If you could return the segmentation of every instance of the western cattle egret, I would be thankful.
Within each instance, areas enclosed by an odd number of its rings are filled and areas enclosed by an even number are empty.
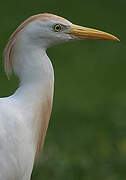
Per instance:
[[[46,49],[56,44],[73,40],[88,39],[86,38],[95,39],[102,39],[118,41],[120,40],[114,36],[104,32],[80,26],[73,24],[67,20],[61,17],[51,14],[44,13],[44,14],[35,15],[23,22],[11,36],[7,45],[5,49],[4,60],[5,70],[8,77],[12,71],[19,77],[20,82],[20,86],[13,95],[5,98],[0,98],[0,180],[30,180],[34,162],[37,155],[40,150],[40,147],[43,145],[50,116],[52,107],[54,83],[54,75],[53,68],[51,62],[46,53]]]

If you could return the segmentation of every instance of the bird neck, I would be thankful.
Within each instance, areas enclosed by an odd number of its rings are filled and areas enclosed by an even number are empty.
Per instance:
[[[18,49],[16,50],[14,55],[15,59],[13,59],[14,65],[14,70],[15,72],[18,76],[20,80],[20,86],[17,90],[12,97],[16,103],[20,108],[19,108],[21,112],[26,115],[23,118],[26,123],[28,123],[33,135],[33,139],[36,149],[36,156],[40,149],[40,148],[43,144],[50,117],[52,105],[53,97],[54,75],[53,68],[51,63],[44,49],[33,47],[30,49],[26,47],[26,50],[23,46],[23,51]]]
[[[20,86],[17,90],[14,95],[15,96],[19,99],[24,102],[25,106],[29,104],[37,107],[38,106],[40,105],[42,98],[43,100],[47,93],[53,93],[54,74],[53,69],[52,63],[48,57],[44,48],[40,48],[37,46],[32,45],[25,43],[25,45],[19,44],[18,43],[14,52],[13,61],[13,68],[15,73],[19,78],[20,82]]]
[[[49,78],[53,78],[52,73],[53,75],[53,68],[51,62],[48,57],[46,53],[46,49],[42,48],[41,47],[36,45],[32,45],[26,41],[27,42],[21,43],[22,42],[17,42],[15,45],[13,59],[13,69],[15,74],[19,77],[21,84],[24,83],[34,82],[38,81],[42,81],[45,79]]]

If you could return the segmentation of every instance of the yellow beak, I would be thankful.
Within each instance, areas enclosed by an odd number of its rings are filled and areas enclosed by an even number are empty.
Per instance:
[[[119,39],[112,35],[108,33],[101,31],[93,29],[80,26],[76,25],[73,24],[67,33],[72,35],[78,38],[83,39],[102,39],[107,40],[120,41]]]

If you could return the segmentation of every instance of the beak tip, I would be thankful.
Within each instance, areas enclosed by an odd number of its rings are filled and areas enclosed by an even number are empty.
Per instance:
[[[113,40],[116,41],[120,42],[120,39],[114,36]]]
[[[116,38],[116,41],[120,42],[120,39]]]

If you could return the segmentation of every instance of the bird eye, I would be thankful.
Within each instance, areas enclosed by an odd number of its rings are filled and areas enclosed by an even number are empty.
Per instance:
[[[53,27],[55,32],[59,32],[62,28],[63,27],[59,24],[55,24],[57,25],[53,25],[55,26]]]

